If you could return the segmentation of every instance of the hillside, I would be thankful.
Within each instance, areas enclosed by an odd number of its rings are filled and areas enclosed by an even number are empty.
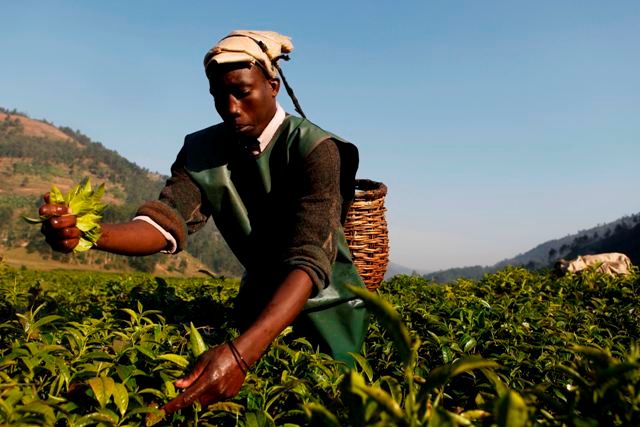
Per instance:
[[[507,266],[523,266],[531,270],[550,268],[560,259],[571,259],[581,255],[608,252],[620,252],[629,256],[633,264],[640,265],[640,213],[623,217],[611,222],[543,243],[526,252],[509,259],[505,259],[491,266],[469,266],[438,271],[424,275],[424,277],[438,282],[447,282],[460,278],[479,279],[486,274],[495,272]]]
[[[423,270],[416,270],[406,266],[392,262],[389,262],[387,269],[385,273],[384,280],[387,280],[391,278],[396,275],[406,275],[417,276],[424,275],[429,273],[429,271]]]
[[[57,268],[72,268],[118,270],[137,270],[162,274],[194,274],[203,268],[218,274],[235,276],[241,274],[241,268],[212,224],[190,238],[186,252],[175,256],[157,255],[146,257],[125,257],[92,251],[86,254],[64,255],[52,252],[43,240],[38,228],[21,221],[20,216],[26,213],[33,217],[41,201],[41,197],[55,183],[64,193],[86,177],[96,184],[104,183],[107,190],[103,200],[110,205],[104,216],[107,222],[128,221],[142,202],[155,199],[167,178],[133,163],[76,130],[65,127],[57,127],[47,121],[30,119],[27,115],[0,108],[0,253],[6,263],[46,269]]]

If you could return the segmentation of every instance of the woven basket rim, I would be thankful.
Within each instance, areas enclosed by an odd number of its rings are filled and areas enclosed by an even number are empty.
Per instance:
[[[355,187],[356,193],[355,195],[356,199],[373,200],[385,197],[387,193],[387,188],[384,183],[371,180],[367,179],[357,179],[355,182]]]

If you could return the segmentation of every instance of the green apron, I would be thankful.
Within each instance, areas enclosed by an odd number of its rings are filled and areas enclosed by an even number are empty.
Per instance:
[[[331,138],[336,142],[341,158],[341,189],[344,198],[353,198],[353,184],[358,161],[357,149],[351,144],[321,129],[307,120],[292,116],[288,116],[264,152],[254,159],[258,185],[253,187],[260,189],[241,197],[232,179],[232,152],[237,149],[237,142],[232,139],[222,125],[217,125],[187,136],[185,140],[186,170],[205,195],[210,205],[212,217],[228,245],[247,270],[241,289],[254,277],[261,278],[265,272],[251,268],[252,249],[256,247],[247,205],[254,206],[247,198],[254,197],[256,201],[274,191],[272,175],[278,171],[301,162],[321,141]],[[320,345],[331,352],[336,359],[352,364],[354,360],[347,353],[360,351],[368,325],[368,315],[363,302],[346,289],[347,284],[365,287],[353,263],[343,230],[340,226],[336,231],[338,247],[336,260],[333,264],[330,284],[307,301],[302,315],[301,324],[311,328],[311,340],[320,338]],[[347,216],[343,209],[342,221]]]

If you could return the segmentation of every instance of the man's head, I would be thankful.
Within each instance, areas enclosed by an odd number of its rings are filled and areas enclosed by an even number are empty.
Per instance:
[[[240,136],[257,138],[272,119],[276,111],[276,96],[279,90],[280,82],[277,78],[268,78],[259,66],[246,62],[244,63],[223,64],[210,67],[207,74],[211,94],[214,98],[215,106],[217,111],[228,128]]]
[[[280,85],[276,63],[283,55],[292,51],[293,46],[289,38],[274,32],[260,31],[234,31],[224,38],[208,51],[204,59],[205,70],[209,81],[210,91],[214,97],[216,109],[227,126],[236,133],[243,136],[258,137],[276,112],[276,98]]]

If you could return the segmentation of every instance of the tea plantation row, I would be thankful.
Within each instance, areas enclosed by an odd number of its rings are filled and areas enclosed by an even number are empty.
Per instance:
[[[362,354],[354,356],[356,368],[351,370],[316,350],[289,327],[251,370],[238,397],[204,408],[196,406],[163,418],[156,408],[179,393],[172,384],[195,363],[189,335],[199,333],[210,346],[221,343],[237,335],[229,314],[238,282],[210,278],[162,279],[149,276],[14,270],[0,264],[0,425],[50,425],[63,426],[156,424],[161,425],[284,426],[317,425],[321,426],[560,425],[573,426],[640,425],[640,303],[638,274],[618,279],[591,273],[561,278],[510,268],[476,281],[462,281],[440,286],[416,277],[399,276],[383,284],[379,292],[384,300],[371,293],[365,295],[375,314]]]

